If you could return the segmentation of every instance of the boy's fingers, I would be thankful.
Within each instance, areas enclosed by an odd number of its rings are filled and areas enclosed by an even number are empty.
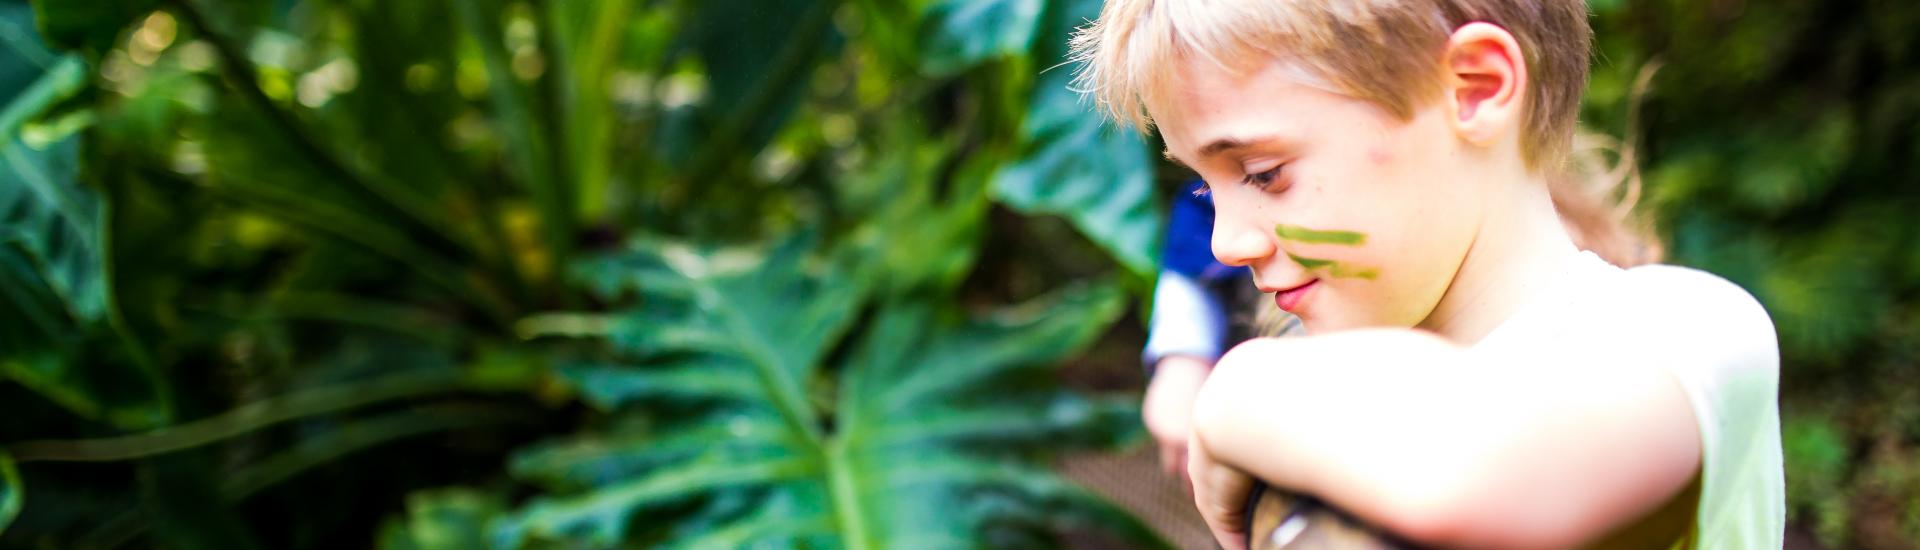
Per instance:
[[[1177,443],[1161,441],[1158,445],[1160,463],[1165,473],[1171,477],[1185,481],[1188,476],[1186,465],[1187,450],[1184,441]]]
[[[1214,462],[1197,441],[1190,441],[1188,447],[1187,464],[1196,506],[1220,545],[1227,550],[1245,550],[1247,522],[1244,512],[1244,504],[1252,489],[1252,478],[1228,466]]]

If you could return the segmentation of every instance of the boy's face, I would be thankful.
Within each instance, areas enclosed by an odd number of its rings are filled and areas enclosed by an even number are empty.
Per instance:
[[[1187,63],[1165,104],[1149,106],[1170,155],[1196,170],[1209,184],[1217,212],[1211,248],[1222,263],[1251,266],[1257,285],[1266,292],[1278,292],[1277,305],[1296,313],[1312,332],[1379,326],[1416,326],[1427,318],[1448,288],[1475,237],[1487,200],[1484,179],[1474,177],[1478,153],[1462,146],[1440,98],[1427,98],[1411,120],[1402,121],[1373,103],[1327,91],[1292,65],[1276,62],[1257,72],[1237,76],[1205,61]]]

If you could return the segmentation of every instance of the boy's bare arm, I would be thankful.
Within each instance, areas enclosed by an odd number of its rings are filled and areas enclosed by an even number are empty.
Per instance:
[[[1449,546],[1524,548],[1570,547],[1595,539],[1659,506],[1683,489],[1700,467],[1700,438],[1687,397],[1669,373],[1650,365],[1596,365],[1602,357],[1539,357],[1529,361],[1481,357],[1426,333],[1398,329],[1357,331],[1312,338],[1250,341],[1223,357],[1198,398],[1194,418],[1194,448],[1209,455],[1199,459],[1247,472],[1276,486],[1318,496],[1366,520],[1417,542]],[[1235,509],[1245,497],[1226,490],[1197,487],[1203,511]]]

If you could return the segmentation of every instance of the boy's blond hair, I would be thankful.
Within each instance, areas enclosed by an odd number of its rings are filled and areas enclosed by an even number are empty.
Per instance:
[[[1075,59],[1082,63],[1076,83],[1116,119],[1145,131],[1152,123],[1144,106],[1162,103],[1177,76],[1176,63],[1209,62],[1241,74],[1280,59],[1297,63],[1340,93],[1374,103],[1402,120],[1410,119],[1422,102],[1436,97],[1442,84],[1441,57],[1452,31],[1469,22],[1486,21],[1506,29],[1517,39],[1528,67],[1529,83],[1523,103],[1521,154],[1530,170],[1557,174],[1571,149],[1580,98],[1587,81],[1591,34],[1584,0],[1108,0],[1098,21],[1076,33],[1072,45]]]

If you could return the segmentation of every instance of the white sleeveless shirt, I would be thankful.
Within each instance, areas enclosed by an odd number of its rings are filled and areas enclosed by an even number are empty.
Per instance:
[[[1785,526],[1784,481],[1778,407],[1779,361],[1774,327],[1762,306],[1742,288],[1704,271],[1658,264],[1622,270],[1585,251],[1569,260],[1563,277],[1474,346],[1481,352],[1497,348],[1550,349],[1564,356],[1605,357],[1605,364],[1653,364],[1672,374],[1690,401],[1702,440],[1701,490],[1691,538],[1694,547],[1710,549],[1781,549]]]

